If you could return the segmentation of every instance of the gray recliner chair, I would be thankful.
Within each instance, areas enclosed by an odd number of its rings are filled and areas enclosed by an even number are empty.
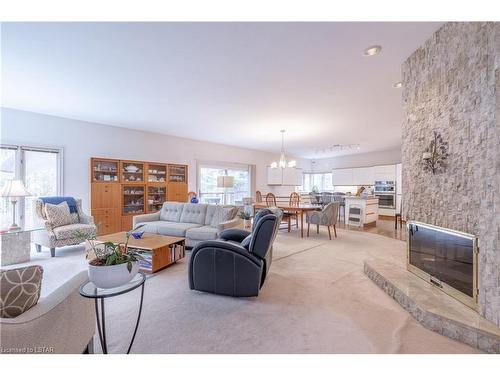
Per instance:
[[[218,240],[200,242],[192,251],[189,267],[189,283],[190,289],[212,293],[240,297],[246,297],[257,296],[267,276],[272,260],[272,246],[277,233],[281,217],[280,213],[276,214],[268,209],[262,209],[255,215],[252,233],[239,229],[227,229],[221,233]]]

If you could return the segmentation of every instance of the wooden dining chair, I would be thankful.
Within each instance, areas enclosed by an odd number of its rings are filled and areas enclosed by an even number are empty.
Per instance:
[[[272,193],[268,193],[266,196],[266,205],[269,207],[276,207],[277,205],[276,196]],[[283,212],[283,214],[281,222],[287,222],[287,227],[289,233],[291,229],[291,215],[287,212]]]
[[[300,203],[300,196],[297,192],[292,192],[290,195],[289,202],[289,206],[292,207],[298,207]],[[297,229],[299,227],[298,220],[298,211],[295,211],[291,210],[286,212],[290,214],[290,219],[295,219]]]
[[[260,191],[256,191],[256,203],[261,203],[263,202],[262,195]]]
[[[269,207],[273,207],[277,206],[276,200],[276,196],[272,193],[268,193],[266,196],[266,205]]]

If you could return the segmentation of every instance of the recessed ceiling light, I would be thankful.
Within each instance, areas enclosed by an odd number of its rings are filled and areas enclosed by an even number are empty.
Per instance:
[[[401,88],[402,86],[402,82],[398,82],[394,84],[393,83],[393,88]]]
[[[382,49],[382,47],[378,45],[374,45],[369,47],[364,50],[364,56],[372,56],[376,55],[380,53]]]

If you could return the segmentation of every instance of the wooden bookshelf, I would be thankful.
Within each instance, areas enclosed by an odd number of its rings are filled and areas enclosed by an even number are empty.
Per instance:
[[[165,201],[173,201],[186,202],[188,190],[188,165],[142,161],[109,159],[105,158],[91,158],[90,164],[91,172],[91,211],[98,228],[98,234],[103,235],[132,229],[132,220],[134,215],[157,212]]]
[[[145,168],[146,162],[126,161],[120,161],[121,178],[121,182],[129,184],[134,183],[142,184],[145,183]]]
[[[119,168],[120,164],[118,160],[106,159],[91,159],[91,176],[92,182],[100,183],[119,182]]]

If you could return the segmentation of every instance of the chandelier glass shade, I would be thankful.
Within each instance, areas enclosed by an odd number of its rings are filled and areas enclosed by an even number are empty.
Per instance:
[[[282,137],[282,141],[280,157],[279,161],[275,161],[271,163],[271,168],[278,168],[278,167],[283,169],[286,168],[293,168],[297,165],[295,160],[291,160],[287,162],[285,153],[284,142],[284,136],[285,130],[283,129],[284,130],[280,130]]]

